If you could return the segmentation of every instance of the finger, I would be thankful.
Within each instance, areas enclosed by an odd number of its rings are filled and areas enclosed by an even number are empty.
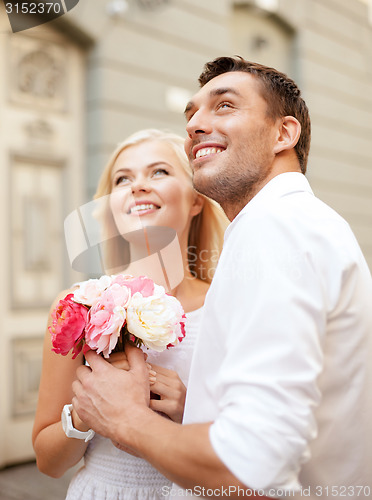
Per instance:
[[[183,382],[178,378],[180,377],[175,377],[168,373],[164,374],[160,372],[154,370],[154,366],[149,372],[149,376],[150,384],[154,384],[155,382],[159,382],[168,387],[171,389],[173,389],[177,390],[184,386]]]
[[[174,421],[180,423],[182,422],[184,407],[184,401],[179,400],[175,399],[161,399],[159,400],[155,399],[151,399],[149,405],[151,409],[163,415],[168,417]]]
[[[127,361],[127,357],[125,353],[126,352],[117,352],[110,354],[110,355],[108,359],[109,362],[122,360]]]
[[[74,395],[71,402],[73,407],[73,409],[77,414],[79,418],[83,421],[83,416],[81,412],[79,400],[79,397],[84,394],[84,392],[82,388],[82,384],[77,380],[75,380],[72,385],[72,390]]]
[[[149,377],[150,385],[154,385],[152,384],[156,383],[157,378],[156,377],[157,375],[155,371],[151,369],[149,371]]]
[[[141,376],[148,376],[148,367],[147,369],[143,351],[141,349],[126,343],[125,348],[125,353],[129,362],[130,370],[138,373],[143,375]]]
[[[152,369],[158,373],[161,374],[165,375],[172,376],[172,375],[177,376],[177,373],[173,370],[168,369],[161,366],[160,365],[152,364]]]
[[[167,405],[166,401],[162,400],[155,399],[151,399],[150,402],[149,407],[153,410],[159,412],[164,412],[165,408],[166,410]]]
[[[85,355],[85,357],[91,369],[97,371],[104,369],[105,369],[105,367],[109,366],[109,363],[102,356],[91,350],[92,351],[88,351]]]
[[[72,384],[71,389],[72,387],[73,396],[74,394],[73,399],[76,399],[77,394],[79,394],[80,393],[81,383],[78,379],[75,379]]]
[[[165,383],[169,383],[171,385],[179,383],[183,383],[182,382],[177,372],[173,370],[165,368],[161,366],[154,364],[152,364],[152,368],[151,369],[156,372],[157,376]]]
[[[167,400],[154,400],[152,399],[149,406],[152,410],[162,414],[167,417],[171,418],[170,414],[173,414],[174,410],[174,404],[171,402]]]
[[[82,398],[86,395],[86,391],[85,387],[90,386],[91,382],[90,377],[93,372],[87,367],[79,367],[76,373],[77,377],[73,382],[71,387],[73,393],[78,399]],[[81,369],[86,368],[86,370]]]
[[[78,367],[76,371],[76,376],[78,380],[81,380],[92,371],[90,367],[83,365],[82,365]]]
[[[152,369],[150,370],[149,371],[149,377],[150,385],[157,383],[155,382],[159,382],[170,389],[177,389],[181,386],[181,382],[180,381],[158,373]]]
[[[108,360],[109,363],[116,368],[119,369],[127,371],[129,371],[130,367],[128,361],[124,360],[112,361]]]
[[[157,380],[152,384],[151,385],[151,391],[157,394],[163,398],[169,399],[173,399],[177,397],[179,393],[176,389],[165,384]]]
[[[119,368],[120,370],[124,370],[128,371],[129,369],[129,365],[127,357],[124,352],[114,352],[114,353],[110,355],[107,361],[113,366],[115,366],[115,368]]]
[[[116,368],[128,371],[129,369],[129,364],[126,356],[125,353],[119,352],[117,353],[111,354],[107,360],[110,364]]]

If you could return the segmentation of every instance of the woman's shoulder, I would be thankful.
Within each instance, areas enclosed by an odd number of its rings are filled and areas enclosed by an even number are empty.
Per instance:
[[[74,284],[69,288],[63,290],[58,293],[52,303],[50,309],[52,311],[54,310],[58,303],[58,302],[62,300],[70,294],[74,293],[74,291],[78,288],[78,284]]]

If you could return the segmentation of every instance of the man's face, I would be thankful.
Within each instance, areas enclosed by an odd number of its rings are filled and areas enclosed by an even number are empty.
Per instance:
[[[247,72],[229,72],[215,77],[199,90],[187,106],[185,111],[188,136],[185,143],[185,150],[194,173],[193,183],[197,190],[219,202],[231,220],[240,210],[261,188],[267,181],[271,171],[274,159],[274,146],[277,136],[277,122],[267,117],[267,103],[260,94],[258,80]]]

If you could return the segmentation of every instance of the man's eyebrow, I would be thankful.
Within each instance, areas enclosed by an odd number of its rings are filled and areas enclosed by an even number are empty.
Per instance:
[[[210,95],[212,97],[222,95],[229,93],[239,96],[241,96],[240,92],[238,92],[235,88],[229,87],[222,87],[220,88],[219,88],[211,90]]]
[[[241,97],[241,95],[239,91],[234,88],[230,87],[223,87],[215,89],[214,89],[210,91],[209,96],[211,97],[215,97],[220,95],[229,94],[229,93]],[[185,109],[184,114],[186,114],[192,109],[195,107],[195,103],[193,101],[189,101],[186,106]]]
[[[186,106],[184,112],[184,114],[186,114],[194,107],[194,103],[191,101],[189,101]]]

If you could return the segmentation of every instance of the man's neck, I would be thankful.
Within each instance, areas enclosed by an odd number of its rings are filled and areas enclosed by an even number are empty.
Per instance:
[[[280,156],[278,155],[269,174],[260,182],[253,186],[244,198],[235,203],[226,203],[221,205],[226,215],[231,222],[249,202],[261,191],[264,186],[274,178],[282,173],[295,172],[302,173],[297,158],[289,157],[285,155]]]

